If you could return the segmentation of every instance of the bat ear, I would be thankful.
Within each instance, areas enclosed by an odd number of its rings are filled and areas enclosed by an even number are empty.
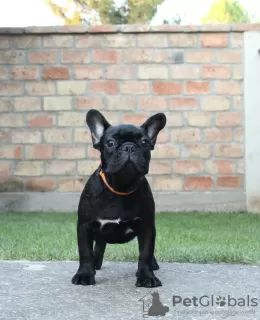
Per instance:
[[[94,149],[99,149],[101,139],[105,131],[110,125],[103,115],[98,111],[94,109],[90,109],[92,110],[89,110],[86,116],[86,121],[89,128],[90,128],[93,145]]]
[[[166,118],[165,114],[161,113],[157,113],[146,120],[142,126],[140,127],[144,129],[152,144],[152,149],[154,149],[158,133],[165,127],[167,119]]]

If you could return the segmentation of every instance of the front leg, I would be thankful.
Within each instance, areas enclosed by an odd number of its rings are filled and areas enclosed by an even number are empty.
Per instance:
[[[139,253],[139,258],[137,275],[137,279],[136,286],[139,287],[144,287],[148,288],[162,286],[161,282],[154,274],[152,268],[152,264],[154,255],[155,237],[155,225],[144,225],[140,231],[138,235]]]
[[[106,246],[106,242],[102,241],[103,240],[98,239],[95,244],[94,251],[94,262],[95,268],[96,270],[100,270],[102,265],[104,254]]]
[[[79,256],[80,264],[77,273],[73,276],[72,281],[73,284],[90,285],[95,285],[95,271],[94,266],[93,243],[93,228],[91,222],[86,222],[81,225],[78,221],[77,230],[78,244]]]

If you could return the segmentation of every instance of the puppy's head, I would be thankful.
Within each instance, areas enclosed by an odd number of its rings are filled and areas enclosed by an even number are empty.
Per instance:
[[[110,125],[103,115],[98,110],[91,109],[87,114],[86,121],[90,129],[93,143],[93,147],[101,152],[101,158],[103,171],[108,174],[115,174],[123,179],[132,178],[133,180],[148,173],[149,169],[149,164],[151,156],[151,152],[154,148],[158,133],[166,126],[166,116],[162,113],[158,113],[152,116],[139,127],[129,124],[125,124],[114,126]]]

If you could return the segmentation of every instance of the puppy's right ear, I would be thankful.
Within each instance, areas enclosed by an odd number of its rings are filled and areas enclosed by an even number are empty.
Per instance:
[[[99,149],[100,145],[100,141],[105,131],[110,125],[103,115],[98,111],[94,109],[92,109],[87,112],[86,119],[87,125],[89,126],[91,133],[92,138],[93,146],[95,149]]]

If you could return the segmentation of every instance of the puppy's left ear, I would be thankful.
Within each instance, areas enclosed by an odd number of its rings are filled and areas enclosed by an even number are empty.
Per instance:
[[[157,113],[146,120],[144,124],[140,126],[143,128],[150,139],[152,144],[152,150],[154,149],[154,145],[155,145],[158,133],[165,127],[166,123],[166,118],[165,114],[161,113]]]
[[[90,109],[92,110],[89,110],[86,116],[86,121],[90,129],[92,138],[93,146],[95,149],[99,149],[100,145],[100,141],[105,131],[110,125],[103,115],[98,111],[94,109]]]

